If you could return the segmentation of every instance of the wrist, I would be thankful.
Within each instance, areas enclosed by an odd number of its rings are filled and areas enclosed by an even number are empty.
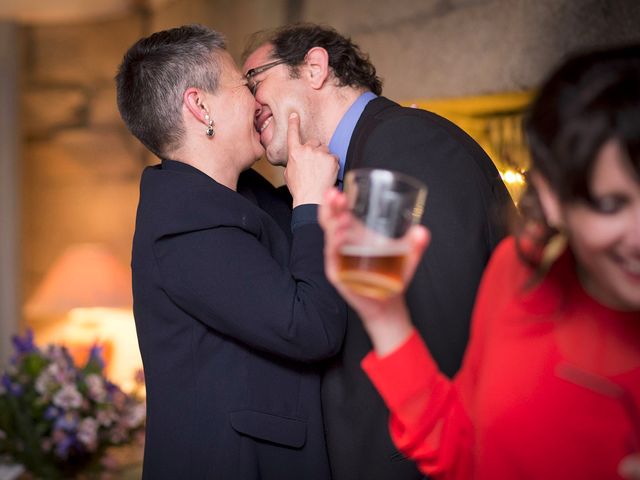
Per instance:
[[[414,330],[406,304],[401,297],[387,306],[387,308],[382,308],[365,316],[361,316],[365,328],[371,340],[374,349],[377,355],[381,357],[390,354],[400,346],[410,337]]]
[[[295,208],[302,205],[311,204],[319,205],[322,199],[322,195],[309,195],[305,195],[293,196],[292,206]]]

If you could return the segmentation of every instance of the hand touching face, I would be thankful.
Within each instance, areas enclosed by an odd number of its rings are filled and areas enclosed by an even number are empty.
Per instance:
[[[313,115],[311,111],[307,87],[302,79],[292,77],[289,67],[285,64],[276,62],[272,54],[272,47],[269,43],[257,49],[247,58],[242,69],[245,75],[252,70],[260,73],[250,75],[256,101],[260,104],[260,108],[255,117],[255,127],[260,135],[260,140],[266,151],[266,156],[269,162],[274,165],[286,165],[289,155],[287,148],[287,135],[289,115],[294,112],[299,115],[302,126],[300,134],[304,140],[318,137],[313,128]],[[264,69],[265,65],[270,68]]]
[[[289,115],[287,137],[288,161],[284,174],[287,185],[293,197],[293,207],[308,203],[321,204],[324,193],[335,184],[339,168],[338,158],[330,154],[326,145],[321,145],[318,140],[312,139],[302,144],[300,137],[300,118],[296,112]]]

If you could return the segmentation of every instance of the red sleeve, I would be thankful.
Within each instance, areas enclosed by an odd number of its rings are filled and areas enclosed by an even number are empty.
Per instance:
[[[466,479],[473,477],[474,430],[472,416],[477,380],[481,368],[485,340],[493,327],[493,320],[522,283],[523,268],[517,257],[513,239],[507,239],[500,244],[486,269],[479,289],[473,314],[470,340],[461,369],[453,381],[441,374],[416,330],[402,346],[380,359],[374,352],[369,353],[362,363],[363,368],[385,401],[391,413],[390,430],[394,443],[403,454],[417,462],[419,469],[433,478]]]
[[[392,412],[389,425],[392,438],[399,451],[416,462],[420,470],[433,478],[471,478],[471,462],[472,426],[459,400],[455,385],[439,372],[425,345],[416,330],[403,345],[387,356],[380,358],[373,352],[369,353],[362,362],[362,366]]]

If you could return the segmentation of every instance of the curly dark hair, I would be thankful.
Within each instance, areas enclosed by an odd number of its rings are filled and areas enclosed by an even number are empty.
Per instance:
[[[604,144],[613,139],[619,142],[640,182],[640,45],[632,45],[605,50],[582,53],[568,59],[550,76],[539,91],[529,110],[525,123],[525,129],[532,156],[532,170],[543,176],[562,202],[579,202],[592,203],[591,187],[592,175],[597,156]],[[538,238],[533,242],[542,248],[556,231],[545,223],[534,186],[530,184],[519,204],[525,221],[538,224]]]
[[[282,59],[288,65],[293,76],[297,76],[297,67],[303,64],[307,52],[314,47],[323,47],[329,54],[329,65],[340,86],[347,86],[359,88],[365,88],[379,96],[382,91],[382,81],[376,74],[376,70],[369,60],[369,56],[363,53],[357,45],[331,27],[308,23],[295,23],[272,30],[256,32],[250,39],[242,56],[244,60],[259,47],[265,44],[273,45],[273,59]]]

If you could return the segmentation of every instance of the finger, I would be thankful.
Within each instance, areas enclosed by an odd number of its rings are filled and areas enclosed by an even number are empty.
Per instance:
[[[329,191],[325,196],[325,202],[319,208],[319,212],[318,217],[320,225],[324,232],[325,244],[328,250],[334,252],[336,248],[344,242],[347,231],[351,221],[351,216],[348,212],[334,208],[335,200],[341,195],[338,191],[333,192]]]
[[[348,234],[350,223],[350,219],[347,213],[343,212],[341,215],[328,217],[325,215],[320,223],[324,233],[324,240],[326,249],[333,254],[337,254],[337,250],[345,243]]]
[[[337,192],[333,201],[333,207],[335,210],[340,212],[349,210],[347,198],[346,194],[335,188],[333,189]]]
[[[329,226],[331,222],[337,215],[341,209],[340,204],[343,203],[340,198],[345,196],[337,188],[333,187],[325,192],[323,204],[319,208],[319,224],[324,228]]]
[[[329,278],[337,278],[337,273],[339,262],[339,253],[342,247],[347,241],[350,219],[347,213],[343,213],[340,217],[331,221],[329,226],[325,231],[325,247],[324,251],[325,259],[325,266],[326,272]]]
[[[335,221],[342,214],[348,210],[347,203],[345,195],[334,187],[332,188],[334,191],[329,203],[331,220]]]
[[[298,113],[292,112],[289,116],[288,123],[287,142],[289,149],[294,148],[300,145],[300,136],[299,132],[300,120]]]
[[[421,225],[416,225],[411,227],[410,231],[408,233],[410,245],[410,249],[405,268],[404,276],[405,284],[408,284],[414,275],[421,258],[431,239],[430,231],[425,227]]]
[[[322,145],[320,141],[316,139],[309,139],[305,144],[305,145],[315,148],[321,147],[321,145]]]
[[[318,212],[318,218],[320,226],[324,229],[328,226],[331,217],[332,203],[334,199],[337,189],[335,188],[331,188],[325,192],[323,202],[319,207]]]
[[[324,232],[324,239],[325,243],[324,248],[325,272],[328,278],[333,281],[337,279],[338,249],[339,242],[335,235],[337,234],[336,227],[336,221],[332,218],[326,218],[326,216],[321,224]]]
[[[624,458],[620,463],[618,468],[618,472],[623,479],[631,480],[640,479],[640,454],[631,454]]]

